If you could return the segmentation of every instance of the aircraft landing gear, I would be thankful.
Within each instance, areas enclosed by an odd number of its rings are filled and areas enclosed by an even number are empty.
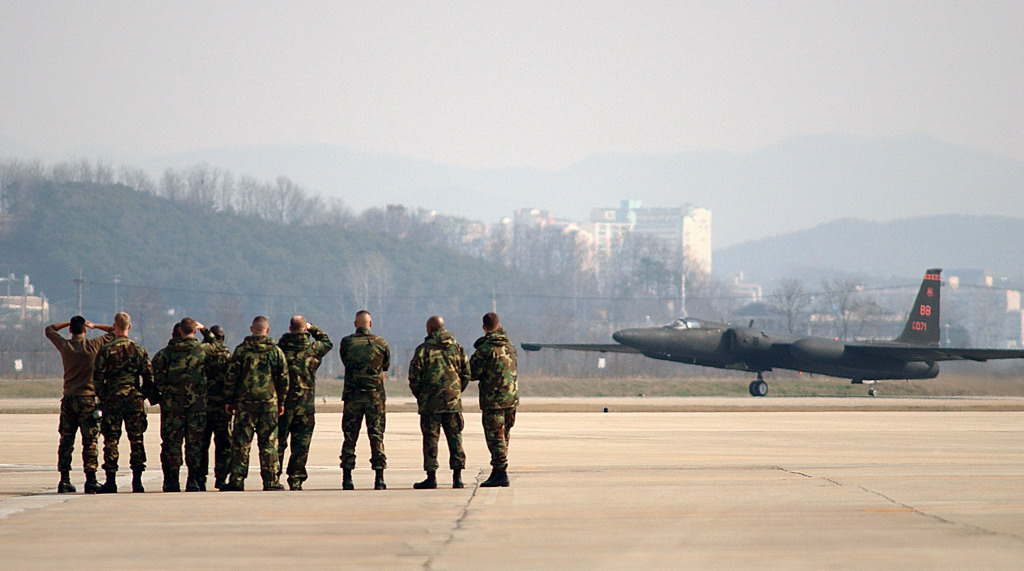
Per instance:
[[[751,382],[748,388],[751,395],[757,397],[762,397],[766,395],[768,391],[768,384],[764,381],[762,373],[759,372],[757,380]]]

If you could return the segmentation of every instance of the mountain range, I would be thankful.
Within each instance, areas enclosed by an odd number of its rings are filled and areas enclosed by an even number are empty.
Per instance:
[[[353,151],[324,145],[283,145],[211,149],[168,155],[140,155],[86,149],[67,156],[95,158],[146,168],[156,179],[165,168],[185,168],[200,163],[269,180],[283,174],[314,193],[341,197],[356,210],[396,203],[437,210],[446,214],[493,222],[523,207],[545,208],[561,219],[586,220],[593,208],[615,206],[624,198],[639,199],[646,206],[675,206],[688,203],[712,209],[714,247],[726,248],[753,240],[814,228],[831,220],[856,218],[885,224],[896,220],[949,214],[1024,218],[1024,161],[949,144],[921,136],[870,138],[839,135],[800,136],[748,153],[694,152],[665,155],[602,155],[553,171],[523,168],[472,169],[398,156]],[[9,154],[27,152],[8,139],[0,149]]]
[[[850,275],[871,277],[874,282],[913,283],[925,269],[935,267],[951,270],[982,270],[991,272],[998,286],[1024,287],[1024,219],[1001,216],[937,215],[880,222],[857,219],[839,219],[805,230],[747,242],[716,250],[714,254],[714,274],[720,278],[734,277],[742,272],[745,280],[767,284],[789,276],[816,282],[820,275]]]

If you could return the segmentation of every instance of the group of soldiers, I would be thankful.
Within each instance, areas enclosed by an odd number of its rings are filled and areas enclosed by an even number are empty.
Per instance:
[[[189,316],[175,324],[170,342],[150,359],[146,350],[129,338],[131,316],[119,311],[112,325],[93,324],[80,316],[47,326],[44,333],[59,351],[64,367],[64,395],[61,401],[58,450],[59,494],[77,491],[69,478],[76,433],[81,434],[86,493],[117,493],[118,447],[123,427],[129,441],[133,492],[145,492],[142,480],[147,460],[143,437],[148,425],[145,400],[160,406],[161,462],[164,492],[179,492],[182,463],[187,467],[185,491],[206,491],[211,443],[214,449],[215,487],[222,491],[243,491],[254,434],[259,448],[260,472],[264,490],[284,490],[280,477],[286,473],[289,490],[301,490],[307,475],[306,467],[315,421],[315,384],[317,367],[334,346],[328,335],[299,314],[290,319],[289,330],[278,340],[269,337],[270,323],[261,315],[252,321],[249,335],[231,353],[226,347],[224,330],[218,325],[208,328]],[[465,487],[461,477],[466,461],[462,443],[463,418],[461,396],[471,380],[480,381],[479,401],[492,470],[483,487],[508,486],[508,443],[518,401],[516,353],[495,312],[482,316],[483,336],[476,340],[471,358],[446,328],[442,316],[431,316],[426,323],[427,338],[416,349],[408,368],[409,386],[418,403],[426,479],[413,485],[417,489],[437,488],[438,442],[442,429],[447,441],[455,489]],[[343,489],[352,491],[358,435],[365,421],[375,476],[374,489],[385,490],[386,373],[390,367],[390,349],[385,339],[372,333],[372,315],[363,309],[354,316],[355,333],[341,339],[339,350],[344,370],[341,464]],[[104,484],[97,481],[99,433],[104,436],[103,455]],[[89,328],[105,332],[102,337],[86,338]],[[292,446],[286,469],[283,464],[289,442]],[[70,340],[59,332],[69,327]]]

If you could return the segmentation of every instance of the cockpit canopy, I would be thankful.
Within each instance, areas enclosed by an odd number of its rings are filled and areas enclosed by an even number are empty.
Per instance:
[[[686,317],[678,318],[663,326],[669,329],[700,329],[704,326],[702,321],[694,318]]]

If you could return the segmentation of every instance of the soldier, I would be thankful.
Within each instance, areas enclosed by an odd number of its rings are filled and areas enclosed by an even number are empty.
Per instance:
[[[60,354],[64,371],[63,378],[63,397],[61,401],[59,424],[58,469],[61,474],[57,489],[59,493],[69,493],[77,491],[70,481],[70,473],[76,432],[81,432],[83,466],[86,478],[84,492],[97,493],[100,487],[96,478],[98,463],[97,441],[99,432],[99,414],[93,376],[93,368],[96,355],[102,346],[114,339],[112,326],[93,324],[80,316],[73,316],[70,321],[47,325],[43,332]],[[86,340],[85,333],[89,328],[103,330],[107,335]],[[58,331],[70,326],[71,340],[65,339]]]
[[[464,350],[444,327],[443,317],[434,315],[426,322],[427,336],[424,342],[417,347],[409,366],[410,389],[417,399],[423,443],[424,467],[428,478],[413,485],[415,489],[433,489],[437,487],[436,478],[439,430],[443,427],[449,450],[449,464],[453,472],[453,488],[464,488],[460,473],[465,466],[465,455],[463,450],[461,432],[464,426],[462,411],[461,394],[470,382],[470,369]]]
[[[224,344],[225,332],[221,326],[215,325],[207,329],[201,329],[205,341],[212,347],[206,360],[207,396],[206,423],[201,443],[199,477],[199,488],[205,492],[207,474],[209,470],[209,452],[212,439],[215,448],[214,461],[215,489],[221,490],[228,476],[228,465],[231,453],[231,446],[229,430],[229,418],[225,411],[224,386],[231,354]]]
[[[285,401],[284,412],[278,420],[279,476],[284,462],[284,458],[290,436],[292,450],[287,467],[289,489],[297,491],[302,489],[302,483],[307,479],[306,464],[315,423],[315,374],[324,356],[334,347],[326,332],[307,322],[303,316],[297,315],[291,318],[289,332],[282,335],[278,343],[286,358],[288,369],[288,395]]]
[[[288,390],[287,364],[284,353],[269,336],[269,323],[266,317],[258,316],[253,320],[250,330],[252,334],[237,346],[230,360],[224,393],[226,414],[234,417],[231,471],[231,480],[223,486],[222,491],[242,491],[248,471],[249,455],[254,429],[258,437],[260,464],[264,490],[284,490],[278,479],[278,462],[277,438],[278,418],[284,413],[284,405]]]
[[[144,398],[149,398],[152,404],[157,398],[154,388],[152,370],[146,350],[127,337],[131,326],[131,318],[126,312],[118,312],[114,319],[114,340],[103,346],[97,354],[94,371],[94,380],[103,413],[101,429],[104,437],[104,468],[106,480],[99,493],[117,493],[116,476],[119,456],[118,445],[122,430],[122,422],[127,433],[131,450],[130,463],[133,473],[132,489],[137,493],[145,492],[140,478],[145,469],[146,455],[143,437],[148,425]]]
[[[374,490],[386,490],[384,478],[386,459],[383,440],[385,429],[385,373],[390,367],[390,350],[385,338],[371,334],[372,317],[368,311],[362,310],[355,315],[355,333],[344,338],[340,345],[340,355],[345,368],[345,380],[343,392],[344,408],[342,423],[344,438],[340,456],[343,473],[343,490],[353,490],[352,473],[356,460],[355,449],[364,415],[371,449],[371,465],[376,474]]]
[[[182,441],[185,446],[185,458],[188,468],[186,491],[200,491],[199,474],[201,463],[201,443],[206,424],[206,386],[205,365],[207,356],[214,345],[201,343],[195,337],[196,330],[203,329],[203,325],[192,318],[186,317],[179,322],[177,330],[178,336],[172,338],[168,345],[154,356],[152,364],[156,385],[161,394],[161,461],[164,479],[163,492],[180,492],[179,474],[182,463]]]
[[[491,455],[492,471],[488,479],[481,483],[481,487],[509,487],[507,472],[507,450],[511,428],[515,422],[516,408],[518,403],[517,364],[516,350],[500,323],[499,316],[493,312],[484,314],[482,328],[486,334],[474,343],[475,351],[470,359],[470,366],[473,380],[479,381],[479,401],[486,442]]]

